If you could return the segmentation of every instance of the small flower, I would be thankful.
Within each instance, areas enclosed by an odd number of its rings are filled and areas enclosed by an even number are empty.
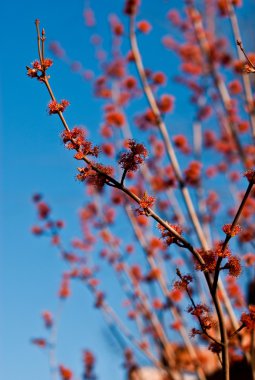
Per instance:
[[[168,230],[168,229],[160,224],[158,224],[158,227],[161,233],[161,236],[164,240],[167,245],[170,245],[177,242],[178,241],[178,237],[174,234],[175,233]],[[172,229],[179,235],[183,234],[182,233],[182,228],[178,225],[173,225],[166,222],[169,226]]]
[[[223,253],[223,243],[224,245],[223,241],[218,241],[220,242],[216,242],[214,250],[215,254],[219,257],[226,258],[226,257],[230,257],[231,253],[231,252],[228,246],[225,249]]]
[[[157,72],[153,75],[152,79],[154,83],[154,84],[158,85],[162,85],[166,83],[166,77],[164,73],[160,72]]]
[[[150,282],[157,280],[161,277],[162,274],[160,269],[158,268],[153,268],[144,278],[145,281]]]
[[[188,286],[193,280],[193,279],[191,275],[182,275],[181,278],[181,280],[175,281],[173,287],[174,285],[174,289],[181,290],[186,290]]]
[[[237,256],[230,256],[227,263],[223,268],[229,270],[229,275],[234,277],[238,277],[241,273],[242,269],[241,267],[240,258]]]
[[[134,140],[130,139],[129,141],[128,139],[128,146],[130,151],[126,153],[123,153],[120,158],[119,163],[124,170],[129,171],[134,171],[138,170],[139,166],[143,163],[145,159],[148,155],[148,153],[146,149],[143,144],[136,143]]]
[[[145,20],[141,20],[143,21],[138,22],[137,27],[140,32],[144,33],[148,33],[150,32],[152,27],[151,28],[151,24],[147,21]]]
[[[53,100],[48,105],[48,107],[49,111],[48,111],[50,115],[59,113],[60,112],[64,112],[67,107],[68,106],[70,105],[69,101],[65,100],[61,100],[61,101],[59,104],[57,101]]]
[[[249,314],[247,313],[243,313],[241,317],[241,321],[249,331],[254,330],[255,326],[255,307],[254,305],[250,305],[249,308]]]
[[[201,170],[202,166],[200,162],[196,161],[194,161],[190,163],[188,167],[184,172],[185,176],[186,183],[192,186],[196,186],[199,184],[201,176]]]
[[[126,122],[124,114],[120,112],[113,111],[108,113],[107,112],[106,119],[107,124],[112,125],[116,127],[122,127]]]
[[[42,317],[45,324],[45,327],[48,328],[52,327],[53,324],[53,320],[52,315],[49,311],[45,311],[42,313]]]
[[[152,207],[155,201],[155,197],[151,196],[150,196],[145,192],[143,196],[140,200],[139,205],[140,207],[137,209],[135,210],[141,215],[147,215],[147,210]]]
[[[232,224],[225,224],[222,229],[225,234],[230,236],[233,237],[237,235],[241,230],[241,229],[240,225],[235,225],[232,229]]]
[[[80,181],[84,182],[83,181],[87,180],[88,184],[93,185],[100,191],[107,182],[107,176],[112,176],[114,171],[112,167],[108,166],[104,166],[101,164],[94,164],[94,167],[100,171],[101,172],[98,172],[91,167],[88,167],[78,168],[79,174],[75,177]]]
[[[59,365],[59,372],[62,380],[71,380],[73,376],[73,374],[71,370],[66,367],[62,365]]]
[[[53,65],[53,60],[49,59],[50,58],[45,58],[43,62],[43,66],[44,70],[46,70]]]
[[[170,95],[165,95],[167,94],[163,95],[162,95],[158,103],[159,110],[163,113],[167,113],[172,111],[173,110],[174,102],[174,97]]]
[[[36,225],[31,228],[31,232],[35,235],[39,235],[38,236],[43,234],[44,232],[43,228],[39,226]]]
[[[31,342],[41,348],[45,348],[47,344],[46,340],[43,338],[35,338],[31,340]]]
[[[71,293],[70,290],[69,281],[70,283],[69,278],[64,276],[64,277],[61,284],[60,289],[58,294],[60,298],[65,299],[69,297]]]
[[[48,216],[51,210],[47,204],[43,202],[39,202],[37,205],[38,212],[40,220],[41,219],[46,219]]]
[[[202,250],[198,250],[198,251],[204,262],[204,264],[199,264],[201,263],[196,260],[195,265],[196,270],[198,270],[211,273],[212,272],[214,271],[216,266],[217,260],[217,256],[216,252],[212,250],[207,250],[207,251],[200,249]]]

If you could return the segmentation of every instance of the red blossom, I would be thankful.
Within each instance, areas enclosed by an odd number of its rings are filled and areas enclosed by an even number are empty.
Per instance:
[[[178,241],[178,237],[174,234],[175,233],[168,230],[168,229],[160,224],[157,225],[161,233],[161,236],[167,245],[170,245],[177,242]],[[178,225],[174,225],[167,222],[166,222],[170,228],[174,230],[178,235],[181,235],[182,233],[182,228]]]
[[[255,326],[255,307],[254,305],[250,305],[249,308],[250,313],[243,313],[241,316],[241,321],[249,331],[254,330]]]
[[[215,245],[214,250],[215,254],[219,257],[226,258],[226,257],[230,257],[231,253],[231,252],[228,246],[225,247],[224,252],[223,251],[223,246],[224,244],[221,240],[220,242],[216,242]]]
[[[217,255],[215,251],[211,250],[206,251],[201,249],[202,250],[198,250],[198,251],[204,262],[204,264],[202,264],[196,260],[195,265],[196,270],[200,270],[205,272],[209,272],[209,273],[214,271],[216,266],[217,260]]]
[[[122,112],[116,112],[115,111],[107,113],[106,118],[107,125],[108,124],[117,127],[122,127],[126,122],[124,114],[120,113]]]
[[[152,207],[155,201],[155,197],[151,196],[150,196],[145,192],[142,198],[141,197],[139,204],[140,206],[141,207],[135,210],[139,212],[140,216],[141,215],[145,214],[146,216],[146,211],[147,209]]]
[[[166,93],[164,96],[163,94],[158,102],[158,106],[161,113],[167,113],[172,111],[173,110],[174,102],[174,97],[170,95],[166,95]]]
[[[87,27],[92,27],[96,25],[96,22],[93,10],[90,8],[86,8],[88,9],[85,9],[83,14],[85,23]]]
[[[109,166],[105,166],[101,164],[94,164],[92,165],[96,168],[88,167],[78,168],[78,172],[79,172],[76,177],[79,181],[83,181],[87,180],[87,183],[96,187],[98,191],[101,191],[104,185],[106,184],[108,180],[107,176],[112,176],[114,172],[113,168]]]
[[[230,256],[228,260],[227,264],[225,264],[224,269],[228,269],[229,271],[229,275],[234,277],[238,277],[241,273],[242,269],[240,261],[240,258],[237,256]]]
[[[138,21],[137,27],[140,32],[144,33],[148,33],[150,32],[152,27],[150,23],[148,21],[144,20],[143,20],[139,22]]]
[[[173,289],[182,290],[186,290],[188,286],[193,280],[192,276],[190,275],[182,275],[181,278],[181,280],[175,281],[173,287],[175,288]]]
[[[36,225],[31,228],[31,232],[36,235],[42,235],[44,232],[43,228],[39,226]]]
[[[120,158],[119,163],[124,170],[129,171],[134,171],[138,170],[139,166],[143,163],[145,159],[148,155],[148,153],[146,149],[143,144],[136,143],[134,140],[128,140],[128,146],[130,151],[126,153],[123,153]]]
[[[53,323],[53,320],[52,315],[49,311],[45,311],[42,313],[42,317],[46,327],[48,328],[52,327]]]
[[[48,111],[50,115],[59,113],[60,112],[64,112],[66,108],[70,105],[70,102],[66,100],[61,100],[61,101],[59,104],[56,100],[52,100],[48,105]]]
[[[222,228],[223,232],[227,235],[231,236],[232,237],[236,236],[241,230],[241,229],[240,225],[235,225],[232,229],[232,224],[225,224]]]
[[[62,380],[71,380],[73,376],[73,374],[71,370],[66,367],[62,365],[59,365],[59,372]]]
[[[200,182],[201,174],[201,170],[202,166],[200,162],[196,161],[194,161],[190,163],[188,167],[184,172],[185,176],[185,179],[188,184],[192,186],[197,186]]]
[[[241,93],[242,91],[242,86],[239,80],[233,80],[233,81],[229,83],[229,89],[231,94],[233,95],[237,95]]]
[[[35,338],[31,340],[32,343],[41,348],[45,348],[47,344],[47,341],[43,338]]]
[[[70,290],[70,282],[68,277],[64,276],[63,280],[62,280],[58,295],[59,295],[60,298],[65,299],[69,297],[71,293]]]
[[[46,219],[48,216],[51,210],[47,204],[43,202],[39,202],[37,205],[38,212],[40,220],[41,219]]]
[[[154,83],[154,84],[159,85],[164,85],[166,82],[166,77],[164,73],[162,72],[156,72],[158,73],[154,73],[152,79]]]

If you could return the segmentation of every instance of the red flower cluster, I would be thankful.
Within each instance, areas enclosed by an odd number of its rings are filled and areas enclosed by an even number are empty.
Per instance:
[[[228,261],[223,268],[229,270],[229,275],[234,277],[238,277],[241,273],[242,269],[240,261],[240,258],[237,256],[230,256],[228,259]]]
[[[47,328],[51,328],[53,324],[53,320],[52,315],[49,311],[44,311],[42,314],[43,321],[44,321],[46,329]]]
[[[146,215],[147,213],[148,208],[151,208],[153,205],[155,201],[155,197],[151,196],[150,196],[145,192],[139,203],[140,207],[137,209],[135,210],[141,215]]]
[[[157,225],[161,233],[161,236],[164,240],[167,245],[170,245],[177,242],[178,241],[178,237],[175,236],[173,232],[170,231],[166,228],[160,224]],[[182,228],[178,225],[173,225],[167,222],[166,222],[177,234],[181,235],[182,233]]]
[[[225,234],[230,236],[233,237],[237,235],[241,230],[241,229],[240,225],[235,225],[232,229],[231,226],[233,225],[229,224],[225,224],[222,229]]]
[[[174,285],[174,289],[181,290],[186,290],[188,286],[193,280],[193,279],[191,275],[182,275],[181,278],[181,280],[175,281],[173,287]]]
[[[91,142],[89,142],[86,138],[86,130],[80,127],[74,127],[72,130],[68,131],[66,130],[62,132],[62,139],[67,149],[73,149],[77,151],[76,155],[74,157],[79,160],[84,158],[82,157],[89,155],[96,157],[98,157],[100,149],[97,146],[93,147]]]
[[[101,172],[98,172],[91,167],[88,167],[78,168],[79,173],[76,177],[79,181],[83,181],[87,180],[87,183],[94,186],[100,191],[107,182],[107,177],[105,176],[112,176],[114,172],[113,168],[109,166],[104,166],[101,164],[94,164],[93,166]]]
[[[38,205],[37,206],[38,214],[40,219],[46,219],[50,213],[51,210],[49,206],[44,202],[40,202],[36,204]]]
[[[209,313],[209,308],[207,305],[201,304],[197,304],[194,308],[193,304],[192,306],[188,307],[187,311],[198,319],[202,329],[204,330],[208,330],[212,328],[214,324],[214,322],[210,316]]]
[[[138,21],[137,28],[138,30],[143,33],[148,33],[150,32],[152,27],[150,23],[148,21],[144,20],[143,20],[139,22]]]
[[[47,344],[46,340],[43,338],[35,338],[31,340],[32,343],[41,348],[45,348]]]
[[[110,112],[108,112],[106,116],[106,123],[109,125],[114,126],[119,128],[123,126],[126,122],[124,114],[120,112],[114,111]]]
[[[215,251],[211,250],[206,251],[201,249],[202,250],[197,250],[204,261],[204,264],[199,264],[201,263],[196,260],[195,265],[196,270],[198,270],[211,273],[212,272],[214,271],[216,266],[217,260],[217,255]]]
[[[85,350],[83,354],[84,372],[84,379],[92,379],[92,374],[95,364],[95,357],[91,351]]]
[[[184,172],[185,176],[186,183],[192,186],[196,186],[199,184],[201,175],[201,163],[197,161],[194,161],[190,163],[188,167]]]
[[[66,275],[64,275],[62,280],[58,295],[59,295],[60,298],[65,299],[69,297],[71,292],[70,291],[70,280],[68,276]]]
[[[228,0],[218,0],[217,3],[218,9],[221,15],[223,16],[227,16],[229,13],[229,7]],[[242,4],[242,0],[233,0],[231,1],[234,6],[241,6]]]
[[[61,101],[59,104],[56,100],[52,100],[48,105],[48,111],[50,115],[55,114],[62,112],[64,112],[66,108],[70,105],[69,101],[65,100],[61,100]]]
[[[173,110],[174,102],[174,97],[170,95],[166,95],[166,93],[164,96],[163,94],[158,102],[158,106],[161,113],[167,113],[172,111]]]
[[[28,67],[27,65],[27,75],[32,78],[36,78],[39,80],[43,80],[43,78],[47,69],[52,66],[53,62],[51,59],[47,58],[45,58],[42,63],[42,64],[37,60],[32,63],[32,67]]]
[[[71,380],[73,376],[73,374],[71,370],[66,367],[62,365],[60,365],[59,368],[59,372],[62,380]]]
[[[134,140],[130,139],[128,142],[128,146],[130,151],[126,153],[123,153],[120,158],[119,163],[124,170],[127,171],[137,171],[139,167],[144,161],[145,159],[148,155],[148,153],[146,149],[143,144],[136,143]]]
[[[243,313],[241,317],[241,321],[249,331],[254,330],[255,326],[255,307],[254,305],[250,305],[249,308],[250,313]]]

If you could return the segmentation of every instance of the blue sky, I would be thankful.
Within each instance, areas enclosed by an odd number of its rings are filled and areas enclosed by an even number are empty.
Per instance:
[[[0,29],[2,57],[0,79],[1,86],[0,103],[2,136],[1,149],[2,168],[1,205],[2,242],[1,273],[1,311],[2,361],[1,365],[3,377],[9,380],[45,380],[50,378],[46,356],[29,342],[31,337],[40,336],[44,333],[40,314],[44,309],[57,310],[56,296],[63,266],[46,239],[35,239],[30,233],[30,227],[35,221],[35,212],[31,203],[31,195],[36,192],[43,193],[52,206],[57,217],[67,220],[66,237],[76,236],[78,227],[77,212],[84,198],[84,187],[75,181],[75,163],[63,147],[58,136],[61,130],[57,118],[49,117],[46,111],[48,96],[45,89],[37,82],[26,77],[25,66],[31,63],[37,56],[34,20],[39,18],[46,31],[49,40],[58,40],[74,60],[81,60],[86,68],[93,69],[97,65],[92,48],[89,42],[90,31],[85,28],[82,15],[84,4],[82,0],[73,2],[56,0],[53,2],[46,0],[42,3],[25,0],[2,3]],[[77,286],[73,292],[73,296],[65,306],[60,328],[59,340],[61,344],[59,351],[60,360],[78,372],[81,367],[81,348],[90,348],[95,351],[98,361],[97,373],[105,380],[113,378],[123,379],[120,357],[116,346],[104,324],[101,315],[91,307],[92,303],[89,295]],[[94,101],[90,85],[81,81],[79,76],[71,73],[68,67],[56,60],[51,72],[53,86],[60,99],[67,98],[72,103],[66,115],[71,125],[83,123],[90,129],[94,142],[97,138],[96,130],[99,120],[98,110],[100,106],[98,101]],[[144,38],[144,57],[153,69],[164,69],[164,60],[169,56],[160,49],[159,38],[165,31],[165,22],[162,17],[170,4],[174,7],[179,1],[166,1],[160,0],[160,7],[154,7],[153,2],[145,2],[142,18],[149,18],[154,24],[154,30],[150,36]],[[97,16],[99,34],[108,35],[107,17],[110,12],[120,14],[124,2],[113,0],[94,0],[93,7]],[[186,116],[182,114],[177,119],[177,125],[181,128]],[[185,107],[186,98],[180,98],[178,107]],[[176,67],[175,57],[168,64]],[[110,276],[110,272],[105,274],[105,279]],[[119,291],[116,287],[116,298]]]

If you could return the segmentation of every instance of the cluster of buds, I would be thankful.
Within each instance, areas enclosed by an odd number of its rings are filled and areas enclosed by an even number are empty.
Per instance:
[[[134,140],[130,139],[128,143],[129,152],[125,153],[122,154],[119,161],[120,166],[126,171],[137,171],[139,167],[144,161],[145,159],[148,155],[147,149],[145,148],[143,144],[136,143]]]
[[[98,157],[100,149],[96,146],[93,147],[91,142],[86,139],[86,130],[80,127],[74,127],[73,129],[68,131],[66,130],[62,132],[62,139],[64,143],[66,148],[70,150],[76,150],[77,152],[74,157],[78,160],[82,160],[84,156],[88,156],[88,155],[96,157]]]
[[[65,100],[61,100],[61,101],[59,104],[56,100],[52,100],[48,105],[48,109],[49,115],[56,114],[61,113],[59,112],[64,112],[66,108],[70,105],[70,102],[64,99]]]
[[[98,191],[101,191],[103,187],[107,182],[108,180],[107,176],[112,176],[114,172],[113,168],[109,166],[103,166],[105,165],[95,163],[94,165],[93,165],[95,169],[91,168],[93,167],[88,167],[78,168],[79,174],[75,177],[80,181],[84,182],[83,181],[87,180],[87,183],[96,187]]]
[[[176,235],[160,224],[158,224],[158,229],[160,230],[162,238],[167,245],[170,245],[174,243],[177,243],[178,241],[179,240],[177,235],[181,235],[182,233],[182,229],[179,225],[175,225],[169,224],[167,221],[167,223],[171,229],[173,229],[176,233]]]
[[[139,205],[140,207],[135,210],[140,214],[138,215],[148,215],[148,209],[152,207],[153,206],[155,201],[155,197],[151,196],[150,196],[145,192],[143,196],[140,200]]]
[[[51,59],[47,58],[45,58],[41,63],[37,60],[36,60],[33,62],[31,67],[28,66],[26,67],[27,71],[27,75],[31,78],[36,78],[41,81],[43,81],[45,77],[45,73],[47,69],[53,65],[53,61]]]

